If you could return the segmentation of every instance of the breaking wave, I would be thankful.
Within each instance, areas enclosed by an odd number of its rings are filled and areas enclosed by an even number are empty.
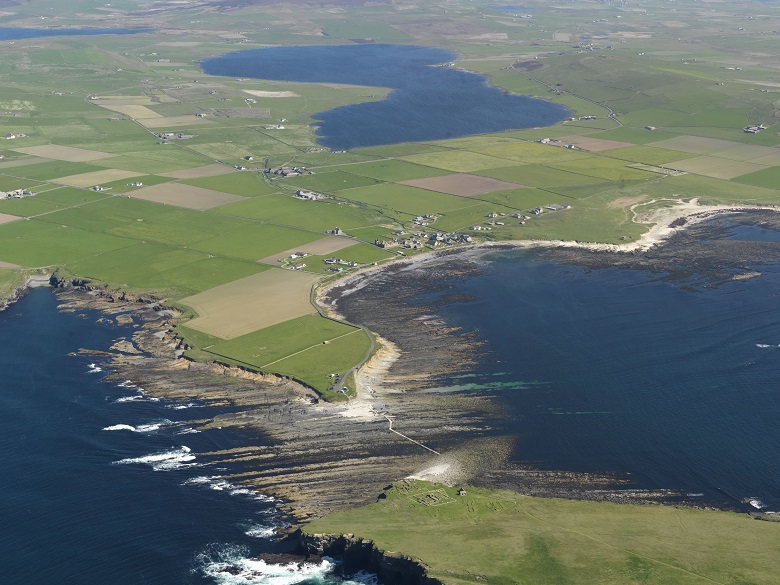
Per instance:
[[[196,557],[196,571],[212,579],[219,585],[293,585],[305,582],[313,585],[342,583],[342,581],[333,575],[335,563],[324,558],[320,563],[310,563],[306,562],[282,564],[268,563],[262,560],[248,557],[250,553],[247,547],[231,545],[222,545],[212,547]]]
[[[133,388],[137,390],[135,395],[126,396],[118,398],[113,402],[118,403],[141,401],[159,402],[161,400],[157,397],[149,396],[144,389],[136,386],[131,383],[127,385],[123,385],[124,383],[119,385],[120,387],[127,388]]]
[[[193,402],[187,403],[181,403],[169,404],[164,407],[175,410],[181,410],[204,406]]]
[[[151,466],[154,471],[164,471],[194,466],[189,463],[197,458],[191,454],[191,449],[185,445],[179,448],[135,458],[128,458],[113,462],[116,464],[146,464]]]
[[[223,491],[231,495],[237,496],[240,495],[247,496],[257,501],[271,503],[276,502],[276,498],[257,493],[249,487],[243,486],[238,486],[218,476],[198,476],[187,480],[181,485],[201,485],[216,491]]]
[[[267,526],[259,525],[248,525],[244,533],[248,536],[254,538],[271,539],[276,537],[276,528]]]
[[[165,419],[159,422],[135,426],[124,424],[111,425],[102,429],[103,431],[114,431],[125,430],[133,432],[144,433],[153,432],[158,430],[161,428],[175,424],[171,420]]]

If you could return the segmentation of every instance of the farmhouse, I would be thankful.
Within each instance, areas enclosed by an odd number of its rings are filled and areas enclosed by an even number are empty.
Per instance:
[[[306,190],[299,190],[295,192],[295,197],[304,200],[319,200],[329,198],[329,196],[318,192]]]

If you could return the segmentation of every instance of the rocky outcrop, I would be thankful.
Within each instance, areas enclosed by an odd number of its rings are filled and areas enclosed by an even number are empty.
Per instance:
[[[305,554],[310,555],[335,557],[343,560],[343,574],[351,574],[361,570],[376,574],[382,583],[391,583],[395,585],[442,585],[442,582],[427,575],[427,567],[422,562],[403,555],[381,551],[372,541],[351,535],[307,534],[299,531],[299,543]]]

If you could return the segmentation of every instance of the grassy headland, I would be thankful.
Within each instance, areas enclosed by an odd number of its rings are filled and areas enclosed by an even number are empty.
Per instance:
[[[465,486],[465,495],[458,495],[458,489],[407,479],[388,489],[377,503],[315,520],[304,528],[308,534],[355,534],[373,541],[379,549],[419,560],[427,569],[427,574],[447,584],[460,585],[477,583],[496,584],[659,585],[734,584],[769,585],[777,581],[777,551],[780,546],[780,524],[757,521],[744,514],[666,506],[616,504],[527,497],[513,492],[487,490]]]

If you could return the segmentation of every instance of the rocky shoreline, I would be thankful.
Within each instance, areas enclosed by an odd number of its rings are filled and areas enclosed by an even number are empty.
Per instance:
[[[485,487],[511,489],[525,495],[638,503],[679,503],[680,493],[642,490],[620,477],[543,470],[511,464],[508,457],[517,438],[503,423],[500,405],[488,394],[477,396],[445,391],[437,384],[442,376],[468,371],[478,365],[481,347],[475,336],[453,328],[436,316],[439,303],[459,303],[471,300],[447,293],[448,279],[468,278],[481,272],[484,252],[518,248],[511,242],[482,247],[448,250],[384,266],[340,280],[320,292],[321,303],[333,313],[345,313],[384,337],[382,347],[357,375],[360,397],[346,404],[323,404],[314,392],[289,379],[272,374],[260,374],[215,363],[194,362],[182,357],[184,347],[172,328],[179,313],[150,297],[135,297],[77,281],[50,280],[64,311],[98,310],[104,320],[133,327],[133,333],[97,355],[114,381],[130,381],[155,396],[186,402],[194,400],[228,409],[211,419],[188,421],[193,428],[230,427],[245,434],[245,447],[207,454],[215,467],[226,467],[223,478],[281,499],[293,523],[374,501],[388,484],[408,476],[451,484],[471,483]],[[737,242],[716,247],[696,246],[706,230],[713,230],[712,222],[685,221],[673,228],[669,245],[627,249],[620,252],[589,247],[546,247],[540,252],[555,260],[594,266],[613,265],[668,272],[671,265],[710,271],[717,280],[753,278],[755,262],[774,256],[780,244],[765,241],[760,247]],[[410,309],[403,299],[422,290],[437,292],[437,303],[420,302]],[[775,212],[750,210],[757,224],[780,227],[780,219]],[[730,216],[723,209],[714,216],[726,222]],[[688,250],[685,262],[680,262],[680,246]],[[380,295],[382,310],[375,310],[378,301],[365,300]]]

